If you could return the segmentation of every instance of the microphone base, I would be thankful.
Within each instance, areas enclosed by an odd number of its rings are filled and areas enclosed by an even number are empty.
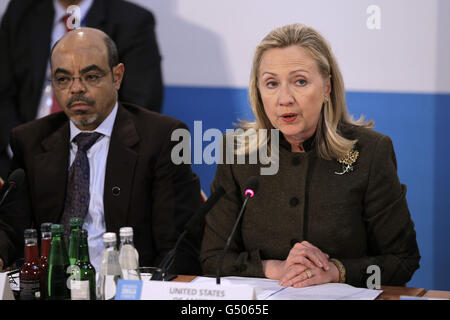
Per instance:
[[[155,272],[150,279],[150,281],[170,281],[178,277],[178,275],[176,274],[171,274],[165,273],[164,275],[160,272]]]

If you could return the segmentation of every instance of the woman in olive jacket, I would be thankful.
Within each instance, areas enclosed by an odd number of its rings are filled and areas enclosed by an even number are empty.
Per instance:
[[[248,137],[248,132],[264,132],[264,139],[250,139],[234,148],[236,154],[245,156],[245,164],[238,164],[223,155],[224,163],[218,165],[215,178],[211,187],[213,193],[220,185],[227,191],[207,216],[201,255],[204,274],[216,274],[218,261],[244,200],[244,188],[250,176],[258,176],[259,189],[249,201],[236,233],[223,259],[221,276],[234,275],[277,279],[282,286],[302,287],[331,282],[343,282],[360,287],[368,287],[368,277],[378,270],[378,279],[370,278],[371,283],[386,285],[405,285],[418,268],[420,258],[415,232],[406,201],[406,187],[398,180],[395,154],[390,138],[372,130],[373,122],[366,122],[361,118],[357,121],[352,120],[346,108],[343,80],[337,64],[326,41],[312,28],[299,24],[293,24],[276,29],[266,36],[257,48],[254,58],[249,91],[250,101],[255,118],[254,122],[241,122],[240,126]],[[268,149],[272,160],[278,162],[276,174],[260,174],[267,164],[249,161],[250,157],[264,148]]]

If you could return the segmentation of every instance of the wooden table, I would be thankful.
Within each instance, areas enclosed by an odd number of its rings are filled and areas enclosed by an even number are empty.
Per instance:
[[[399,300],[401,295],[402,296],[425,297],[429,298],[433,298],[450,299],[450,291],[442,291],[432,290],[428,291],[423,288],[416,288],[396,286],[381,286],[382,293],[375,300]],[[197,276],[187,275],[180,275],[172,281],[181,282],[190,282]]]
[[[381,290],[383,290],[382,294],[379,295],[376,300],[400,300],[400,296],[405,296],[422,297],[426,292],[427,291],[423,288],[413,288],[409,287],[393,286],[381,286]]]
[[[429,298],[446,299],[450,299],[450,291],[443,291],[433,290],[429,290],[422,296],[425,297]]]

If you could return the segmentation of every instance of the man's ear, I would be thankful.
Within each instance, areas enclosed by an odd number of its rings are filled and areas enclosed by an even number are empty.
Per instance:
[[[119,90],[123,79],[124,71],[124,64],[122,63],[117,64],[119,65],[114,66],[112,72],[113,80],[116,90]]]

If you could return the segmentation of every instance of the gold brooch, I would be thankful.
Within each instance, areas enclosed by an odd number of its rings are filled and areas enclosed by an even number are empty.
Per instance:
[[[355,150],[355,146],[353,146],[351,150],[348,151],[345,155],[338,159],[338,162],[342,164],[342,172],[335,172],[335,174],[342,175],[350,171],[353,171],[354,168],[353,165],[356,161],[359,155],[359,151]]]

